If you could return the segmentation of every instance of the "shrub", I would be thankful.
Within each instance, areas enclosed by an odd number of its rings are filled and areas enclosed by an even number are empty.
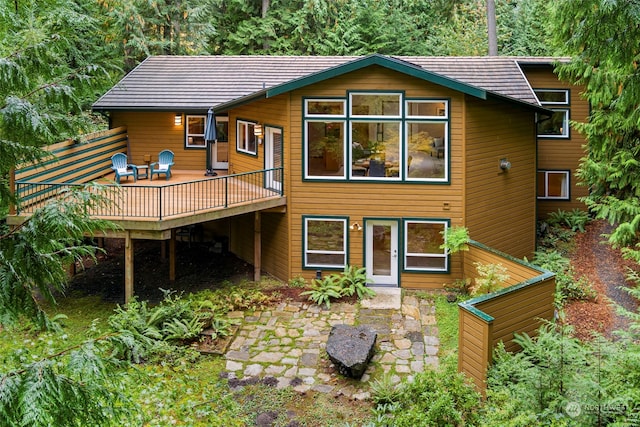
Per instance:
[[[504,284],[509,278],[506,267],[501,264],[484,264],[479,262],[475,262],[476,269],[479,276],[475,280],[475,284],[470,287],[471,295],[476,295],[490,293],[502,288]]]
[[[420,426],[475,425],[478,421],[477,414],[481,404],[480,394],[476,391],[474,386],[468,382],[463,374],[456,372],[455,364],[450,364],[436,371],[430,370],[416,374],[412,381],[404,381],[396,386],[397,396],[390,392],[386,403],[378,404],[375,410],[377,417],[376,425],[381,426],[408,427]],[[374,398],[382,399],[382,394],[377,394]]]
[[[563,306],[566,302],[574,300],[593,300],[597,294],[585,277],[576,278],[574,270],[568,258],[561,255],[558,251],[551,250],[545,251],[537,251],[534,255],[533,264],[550,271],[556,273],[556,291],[555,300],[558,307]]]
[[[303,288],[307,286],[307,282],[306,282],[305,278],[299,275],[294,278],[290,279],[288,282],[289,287],[294,288]]]

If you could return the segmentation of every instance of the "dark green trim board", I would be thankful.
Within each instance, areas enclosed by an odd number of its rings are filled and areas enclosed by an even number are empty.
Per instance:
[[[291,81],[271,88],[266,90],[266,97],[269,98],[316,83],[339,76],[371,66],[376,65],[414,77],[483,99],[487,99],[487,91],[444,76],[426,70],[420,67],[404,61],[391,57],[378,54],[372,54],[367,56],[300,78]]]

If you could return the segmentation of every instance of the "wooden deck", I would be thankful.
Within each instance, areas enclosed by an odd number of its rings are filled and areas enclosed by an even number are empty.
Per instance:
[[[216,177],[208,177],[201,171],[174,170],[170,179],[166,180],[164,176],[144,179],[122,179],[119,187],[114,183],[115,175],[111,173],[95,182],[106,185],[106,194],[110,201],[108,206],[97,208],[92,212],[93,216],[113,221],[125,230],[137,230],[140,238],[166,239],[168,235],[161,232],[184,226],[252,212],[286,206],[286,200],[278,190],[265,187],[265,176],[271,171],[259,171],[243,174],[229,175],[220,171]],[[20,182],[18,188],[24,200],[23,205],[16,217],[26,217],[52,197],[57,197],[71,184]]]

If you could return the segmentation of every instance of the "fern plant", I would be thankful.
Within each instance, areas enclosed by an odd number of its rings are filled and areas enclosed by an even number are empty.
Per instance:
[[[366,297],[371,297],[375,296],[375,291],[371,288],[367,286],[367,277],[365,268],[359,268],[355,266],[346,266],[343,274],[338,278],[338,282],[341,288],[342,295],[349,296],[357,295],[358,299],[362,299]]]
[[[333,275],[328,275],[320,279],[314,279],[313,283],[310,290],[302,292],[301,295],[308,296],[309,299],[318,305],[325,304],[327,308],[330,308],[331,303],[331,299],[336,299],[342,297],[342,288],[337,280],[337,276]]]

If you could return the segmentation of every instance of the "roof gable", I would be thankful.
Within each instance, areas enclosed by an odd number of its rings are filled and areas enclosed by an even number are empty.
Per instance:
[[[266,90],[266,96],[271,97],[331,78],[336,77],[371,66],[376,65],[433,83],[486,100],[486,91],[459,81],[454,80],[443,75],[437,74],[415,65],[409,62],[378,54],[373,54],[303,77],[294,80]]]

